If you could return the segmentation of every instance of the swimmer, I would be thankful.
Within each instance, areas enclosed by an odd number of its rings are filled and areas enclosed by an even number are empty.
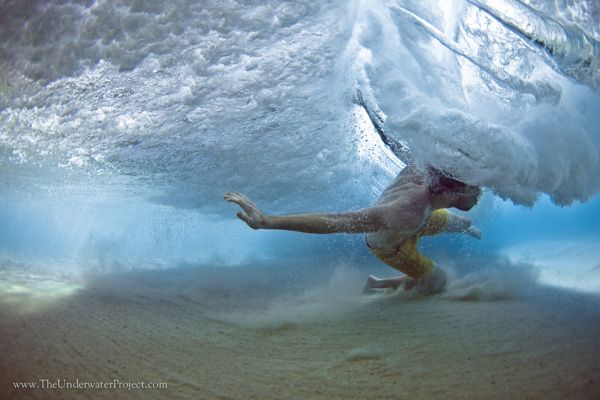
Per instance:
[[[476,205],[481,194],[480,188],[468,185],[432,167],[424,168],[409,166],[402,170],[373,206],[359,210],[339,213],[313,213],[278,216],[266,215],[247,197],[240,193],[227,193],[223,198],[240,206],[242,210],[235,215],[253,229],[269,229],[286,230],[317,234],[347,233],[352,234],[366,234],[366,243],[371,252],[383,262],[405,274],[394,278],[380,279],[370,275],[365,286],[365,292],[372,292],[378,289],[413,290],[425,295],[442,292],[446,283],[446,273],[440,266],[418,252],[417,243],[422,236],[432,236],[442,233],[465,233],[478,239],[482,237],[481,230],[474,226],[470,218],[450,212],[447,208],[456,208],[466,212]]]

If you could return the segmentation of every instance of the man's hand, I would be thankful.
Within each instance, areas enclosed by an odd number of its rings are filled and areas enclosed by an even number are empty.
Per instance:
[[[235,203],[241,207],[244,212],[240,211],[236,212],[236,216],[247,224],[251,229],[264,229],[266,226],[266,220],[265,216],[255,204],[248,198],[244,195],[238,192],[232,193],[227,191],[227,194],[223,197],[226,201]]]
[[[471,236],[477,239],[481,240],[483,236],[482,233],[482,231],[477,227],[473,225],[472,225],[464,232]]]

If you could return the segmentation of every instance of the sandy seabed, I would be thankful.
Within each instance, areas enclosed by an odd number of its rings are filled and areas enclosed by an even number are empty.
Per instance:
[[[544,287],[526,295],[483,297],[473,291],[469,296],[444,294],[421,298],[403,294],[362,295],[365,273],[340,269],[322,281],[305,286],[288,282],[283,274],[271,281],[267,270],[254,270],[252,280],[232,270],[204,272],[177,271],[120,275],[60,296],[50,296],[49,290],[23,291],[4,282],[0,304],[0,399],[134,398],[209,399],[600,399],[600,297]],[[17,389],[16,384],[31,382],[38,387]],[[142,384],[163,387],[138,388]]]

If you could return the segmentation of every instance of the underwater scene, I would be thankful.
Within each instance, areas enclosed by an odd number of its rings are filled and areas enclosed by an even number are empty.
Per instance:
[[[366,399],[600,399],[600,3],[595,0],[334,0],[312,1],[0,0],[0,398],[5,399]],[[409,288],[364,290],[372,275],[384,280],[403,275],[376,257],[370,238],[375,228],[349,228],[318,232],[297,224],[252,230],[252,211],[223,200],[225,193],[243,193],[266,214],[285,220],[297,214],[336,218],[376,209],[386,188],[414,165],[426,166],[482,192],[474,208],[449,210],[478,229],[421,238],[418,251],[447,274],[444,288],[427,294]]]

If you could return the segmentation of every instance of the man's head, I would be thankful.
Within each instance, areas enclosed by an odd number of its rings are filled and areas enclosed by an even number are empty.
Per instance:
[[[448,204],[443,207],[454,207],[464,211],[468,211],[476,205],[482,192],[480,188],[476,186],[472,186],[458,180],[451,174],[429,166],[428,170],[430,177],[429,190],[433,195],[444,198]]]

